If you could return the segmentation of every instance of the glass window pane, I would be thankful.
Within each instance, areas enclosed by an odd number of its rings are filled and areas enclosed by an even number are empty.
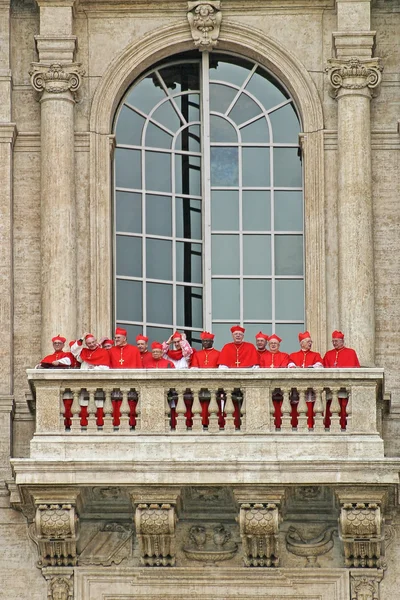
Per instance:
[[[172,201],[171,197],[167,196],[161,196],[146,194],[146,230],[147,234],[155,235],[170,236],[172,235],[172,209],[171,205]]]
[[[168,89],[175,93],[188,90],[196,90],[200,88],[199,77],[199,73],[200,61],[189,62],[185,61],[180,64],[166,66],[158,71],[165,84]]]
[[[150,109],[158,103],[161,99],[165,98],[165,93],[154,74],[148,76],[133,88],[126,99],[125,102],[130,104],[138,108],[143,112],[147,114]]]
[[[274,187],[302,187],[302,167],[298,148],[274,148]]]
[[[157,191],[171,192],[171,156],[169,153],[147,152],[145,153],[146,169],[146,188]]]
[[[146,290],[147,318],[147,322],[165,324],[167,325],[173,322],[172,315],[172,285],[152,283],[147,283]]]
[[[225,187],[238,186],[239,179],[238,166],[238,148],[232,147],[211,147],[211,186]]]
[[[201,200],[194,200],[187,198],[176,198],[176,236],[181,238],[202,239],[202,225],[201,204]]]
[[[142,229],[142,198],[141,194],[126,192],[120,192],[116,191],[116,228],[117,232],[141,233]]]
[[[201,152],[200,137],[200,125],[192,125],[183,129],[175,139],[174,150],[182,150],[192,152]]]
[[[115,155],[115,179],[117,187],[139,189],[141,188],[141,151],[128,149],[116,148]]]
[[[187,122],[200,121],[200,98],[198,94],[184,94],[180,96],[174,96],[174,100],[176,104],[180,110],[183,116]]]
[[[116,302],[116,314],[117,320],[132,321],[141,321],[143,317],[142,306],[142,282],[137,281],[121,280],[117,279]]]
[[[274,204],[275,208],[274,212],[275,222],[275,230],[296,231],[303,231],[303,196],[301,191],[275,191],[274,196]]]
[[[304,331],[305,327],[304,322],[294,324],[277,324],[275,332],[282,340],[280,347],[281,352],[291,353],[300,350],[298,338],[298,333]],[[318,352],[318,349],[312,349]]]
[[[210,111],[225,114],[236,95],[238,90],[224,85],[216,84],[210,84]]]
[[[238,140],[237,133],[233,126],[227,120],[223,118],[218,116],[212,115],[210,119],[210,134],[211,142],[226,143],[237,143]]]
[[[274,142],[279,143],[298,143],[298,135],[300,131],[300,124],[296,113],[291,103],[285,106],[270,114]]]
[[[172,280],[172,242],[170,241],[146,238],[146,263],[147,277],[153,279]]]
[[[260,275],[264,276],[271,275],[271,235],[243,235],[243,275]]]
[[[269,143],[270,137],[268,125],[266,118],[263,117],[240,129],[241,136],[242,142],[247,143]]]
[[[116,143],[119,145],[123,144],[130,145],[142,145],[141,137],[143,128],[145,121],[144,117],[143,117],[134,111],[124,105],[122,108],[118,118],[116,130]]]
[[[275,304],[276,320],[304,320],[304,284],[303,280],[275,280]]]
[[[167,341],[173,332],[172,328],[168,328],[148,326],[146,329],[146,335],[149,339],[149,346],[150,348],[153,341],[157,341],[161,343],[164,341]]]
[[[239,125],[261,114],[262,110],[258,104],[251,98],[246,94],[242,93],[239,97],[229,114],[229,117],[238,125]]]
[[[275,235],[275,274],[280,275],[299,276],[303,275],[303,235]]]
[[[246,231],[269,231],[271,228],[271,216],[270,195],[270,191],[264,190],[251,191],[249,190],[244,190],[242,195],[243,217],[243,229]]]
[[[167,128],[174,133],[183,125],[177,113],[169,100],[167,100],[162,104],[152,113],[151,118],[162,125]]]
[[[212,235],[212,275],[239,275],[240,262],[239,261],[239,235]]]
[[[240,288],[238,279],[212,279],[212,314],[214,319],[231,319],[237,322],[240,318]]]
[[[211,207],[211,224],[212,230],[218,230],[239,231],[239,193],[235,190],[212,190]]]
[[[137,237],[123,236],[117,235],[116,244],[116,272],[117,276],[142,277],[142,237]]]
[[[260,66],[252,76],[245,89],[261,100],[266,110],[267,110],[283,102],[289,98],[288,94],[283,88],[279,88],[276,80],[264,70]]]
[[[175,181],[176,193],[181,193],[189,195],[201,195],[201,182],[200,161],[200,157],[184,155],[175,155]]]
[[[242,147],[243,167],[243,172],[242,179],[244,187],[268,187],[270,184],[270,177],[269,148],[260,148]]]
[[[143,325],[130,325],[126,323],[121,323],[117,322],[116,326],[124,328],[127,332],[127,337],[128,343],[133,345],[135,344],[135,340],[137,335],[142,333],[143,329]]]
[[[245,321],[243,325],[246,329],[245,336],[245,340],[255,345],[256,338],[256,334],[261,330],[265,334],[269,335],[271,330],[271,323],[263,323],[259,322],[255,323],[249,323]]]
[[[244,288],[244,319],[255,320],[255,319],[264,320],[270,320],[272,317],[271,280],[244,280],[243,284]]]
[[[217,350],[221,350],[224,345],[233,341],[232,336],[230,329],[232,326],[237,325],[237,321],[227,323],[213,323],[212,330],[215,336],[214,342],[214,346]]]
[[[169,134],[157,126],[150,122],[149,121],[146,131],[145,140],[144,144],[148,147],[171,149],[173,137]]]
[[[194,244],[187,242],[176,242],[176,277],[177,281],[192,283],[202,283],[202,245],[198,244]]]
[[[210,80],[213,81],[217,80],[224,81],[240,86],[242,85],[248,76],[250,71],[253,67],[253,63],[244,59],[237,57],[223,57],[211,54],[210,57]]]
[[[203,318],[202,289],[200,288],[185,286],[177,286],[176,290],[177,312],[176,317],[177,327],[181,329],[187,327],[193,327],[202,328]]]

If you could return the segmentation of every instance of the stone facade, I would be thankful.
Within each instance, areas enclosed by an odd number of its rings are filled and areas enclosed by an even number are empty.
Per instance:
[[[336,600],[390,600],[397,597],[400,581],[400,516],[398,504],[400,385],[396,323],[400,321],[400,226],[399,191],[400,10],[395,0],[97,0],[0,0],[0,286],[0,537],[2,550],[0,600],[97,600],[101,598],[291,598]],[[347,345],[357,348],[364,367],[359,373],[262,375],[198,374],[185,379],[130,375],[118,376],[25,373],[48,351],[48,338],[60,331],[72,340],[77,331],[111,332],[112,255],[111,162],[114,147],[113,116],[127,87],[152,64],[182,51],[212,52],[214,48],[254,59],[270,70],[289,90],[301,114],[305,196],[306,322],[321,353],[327,350],[332,329],[345,330]],[[200,424],[200,392],[204,387],[214,393],[220,386],[244,391],[241,430],[234,431],[232,398],[228,396],[226,428],[220,432],[212,399],[209,431]],[[350,390],[348,429],[343,433],[334,417],[329,432],[323,424],[327,388],[333,393],[332,411],[337,417],[339,389]],[[168,390],[173,388],[180,399],[189,385],[194,396],[192,429],[188,429],[181,400],[176,431],[169,430]],[[292,388],[300,391],[299,427],[293,431],[288,410]],[[275,428],[272,392],[278,387],[284,394],[282,429]],[[306,393],[310,387],[316,391],[314,431],[308,431]],[[122,390],[121,423],[117,432],[113,422],[112,390]],[[104,392],[104,427],[96,424],[96,392]],[[88,392],[88,426],[79,421],[80,393]],[[63,400],[72,392],[71,430],[65,430]],[[129,390],[138,390],[137,422],[133,430]]]

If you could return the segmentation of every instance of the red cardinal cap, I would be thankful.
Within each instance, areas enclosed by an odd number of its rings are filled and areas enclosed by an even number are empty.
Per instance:
[[[66,338],[62,337],[59,333],[58,335],[52,338],[52,342],[54,342],[58,341],[64,343],[66,342]]]
[[[162,344],[156,341],[155,341],[151,344],[151,348],[154,349],[162,349]]]
[[[127,331],[125,329],[117,327],[115,333],[115,335],[121,335],[127,337]]]
[[[239,331],[243,333],[245,332],[245,328],[242,327],[238,325],[234,325],[236,326],[231,327],[230,331],[233,333],[237,331]]]
[[[332,339],[344,339],[344,334],[340,331],[335,330],[332,334]]]
[[[114,341],[109,339],[105,339],[102,343],[103,348],[105,344],[114,346]]]
[[[279,343],[282,342],[282,339],[278,336],[276,334],[272,334],[268,339],[269,341],[274,340],[278,341]]]
[[[299,342],[300,342],[305,339],[310,338],[311,338],[310,332],[306,331],[302,333],[300,332],[298,335]]]
[[[182,338],[182,334],[177,331],[173,334],[172,339],[175,340],[173,339],[177,339],[181,340]]]
[[[141,334],[140,334],[136,336],[136,342],[141,341],[149,342],[148,341],[148,337],[145,336]]]
[[[205,339],[213,340],[215,336],[215,335],[209,332],[205,331],[200,334],[201,341],[202,340],[207,340]]]
[[[269,339],[268,335],[265,334],[260,331],[261,332],[259,332],[255,335],[255,339],[261,338],[267,340]]]

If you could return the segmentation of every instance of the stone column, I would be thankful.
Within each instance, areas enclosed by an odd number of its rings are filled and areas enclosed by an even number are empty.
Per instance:
[[[351,59],[332,59],[327,70],[338,102],[338,205],[339,291],[339,303],[340,327],[345,333],[349,344],[357,349],[363,366],[373,366],[375,355],[374,265],[373,258],[373,224],[371,178],[370,100],[381,79],[381,68],[378,59]]]
[[[75,93],[80,86],[83,73],[79,64],[73,62],[76,42],[76,38],[72,34],[72,11],[74,0],[64,0],[57,2],[49,0],[37,0],[40,8],[40,35],[35,37],[40,61],[31,65],[31,82],[35,90],[40,93],[41,115],[41,207],[42,311],[42,355],[47,353],[51,348],[50,338],[59,333],[72,340],[76,334],[76,302],[77,298],[76,265],[76,228],[74,146],[74,117]]]

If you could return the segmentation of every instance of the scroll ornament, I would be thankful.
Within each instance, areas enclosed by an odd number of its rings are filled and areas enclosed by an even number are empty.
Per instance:
[[[259,503],[249,504],[241,504],[239,518],[240,532],[243,543],[244,557],[244,565],[251,567],[274,567],[279,565],[278,550],[278,531],[280,519],[279,510],[277,505],[273,503]]]
[[[381,513],[380,506],[376,503],[346,503],[342,505],[339,521],[339,534],[344,546],[345,562],[346,567],[358,567],[379,568],[383,566],[382,559],[384,552],[384,537],[383,528],[384,522]]]
[[[374,91],[379,85],[381,81],[383,67],[382,67],[378,58],[374,59],[360,59],[353,57],[346,60],[341,60],[333,59],[329,60],[329,65],[326,69],[335,97],[341,88],[352,90],[362,89],[367,88]]]
[[[34,89],[39,92],[45,91],[54,94],[61,94],[69,91],[74,94],[80,88],[83,76],[85,72],[81,67],[80,63],[62,64],[55,63],[51,65],[44,65],[40,63],[33,63],[32,68],[29,73],[31,77],[31,83]]]
[[[78,518],[75,512],[74,506],[70,504],[40,504],[36,510],[35,522],[32,524],[31,537],[38,547],[39,555],[38,567],[56,566],[75,566],[77,563],[77,555],[76,544],[78,537]]]
[[[152,503],[150,504],[138,504],[136,509],[135,518],[136,533],[138,537],[141,557],[141,564],[148,566],[175,566],[175,536],[176,520],[175,507],[170,504],[164,504]]]
[[[205,50],[211,51],[217,44],[220,31],[220,27],[222,19],[222,13],[220,7],[220,0],[198,0],[188,2],[188,11],[187,15],[193,40],[195,45],[200,51]]]

